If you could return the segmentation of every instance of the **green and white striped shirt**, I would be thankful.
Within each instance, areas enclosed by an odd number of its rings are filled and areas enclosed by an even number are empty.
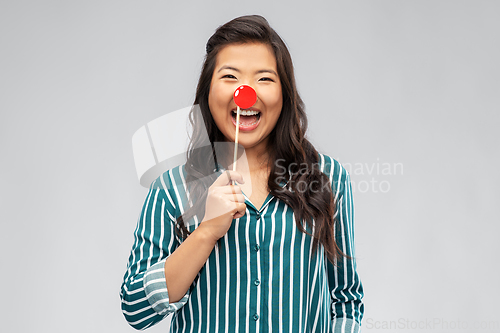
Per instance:
[[[167,171],[152,183],[140,215],[135,232],[135,239],[121,289],[122,310],[129,324],[138,330],[150,327],[172,313],[171,332],[359,332],[364,310],[362,301],[363,288],[357,273],[355,260],[344,259],[337,268],[327,260],[323,246],[313,255],[312,237],[297,230],[293,210],[282,201],[269,194],[261,208],[257,210],[245,195],[246,213],[243,217],[234,220],[226,235],[220,239],[184,297],[176,303],[170,303],[164,273],[164,261],[181,243],[175,232],[175,220],[189,207],[186,195],[185,169],[182,165]],[[349,175],[339,162],[324,154],[320,154],[320,170],[329,177],[337,208],[335,218],[339,228],[335,235],[338,245],[345,254],[355,257],[354,246],[353,202]],[[200,220],[193,218],[187,228],[192,232],[198,225]],[[315,231],[307,226],[308,233]]]

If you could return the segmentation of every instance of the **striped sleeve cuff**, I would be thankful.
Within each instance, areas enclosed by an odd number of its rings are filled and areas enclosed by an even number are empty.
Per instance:
[[[332,321],[333,333],[356,333],[360,332],[360,326],[355,320],[348,318],[337,318]]]
[[[166,258],[148,268],[144,276],[143,283],[147,299],[152,308],[160,315],[166,315],[176,311],[186,304],[189,298],[189,288],[184,297],[177,302],[173,303],[169,303],[169,299],[164,271],[164,267]]]

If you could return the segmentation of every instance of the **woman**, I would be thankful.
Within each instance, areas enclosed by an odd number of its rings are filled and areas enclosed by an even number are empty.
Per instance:
[[[353,205],[349,175],[338,162],[326,155],[318,153],[305,136],[307,121],[303,104],[296,89],[291,58],[284,43],[263,17],[245,16],[233,20],[218,28],[207,44],[207,52],[194,101],[201,113],[192,112],[190,116],[194,129],[186,164],[167,171],[152,184],[135,231],[135,239],[121,291],[123,313],[133,328],[142,329],[154,325],[172,312],[171,332],[260,332],[358,332],[363,314],[363,289],[357,273],[354,257]],[[233,93],[242,83],[251,86],[257,92],[257,101],[241,119],[239,134],[240,153],[244,151],[245,163],[238,161],[236,171],[232,171],[232,156],[236,129]],[[202,128],[208,133],[208,149],[203,148]]]

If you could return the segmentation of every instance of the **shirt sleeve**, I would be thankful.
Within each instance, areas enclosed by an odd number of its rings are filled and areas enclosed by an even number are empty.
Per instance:
[[[187,303],[190,293],[189,289],[183,298],[175,303],[170,303],[166,283],[164,271],[164,265],[167,258],[179,245],[175,232],[175,203],[165,186],[169,183],[168,171],[151,184],[150,188],[135,229],[133,246],[129,258],[127,270],[124,276],[120,292],[122,312],[130,325],[136,329],[144,329],[157,323],[170,314],[178,310]]]
[[[362,301],[363,295],[363,288],[356,270],[356,266],[354,244],[354,210],[350,177],[348,173],[345,169],[341,168],[340,179],[338,183],[338,193],[333,195],[336,197],[337,209],[335,215],[335,220],[336,226],[335,233],[335,237],[337,244],[344,254],[353,258],[340,258],[335,266],[329,260],[327,266],[328,278],[331,296],[332,332],[337,333],[351,332],[352,333],[359,332],[364,311],[364,306]]]

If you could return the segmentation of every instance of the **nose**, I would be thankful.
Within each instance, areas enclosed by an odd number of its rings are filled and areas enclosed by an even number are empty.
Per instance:
[[[245,109],[250,107],[254,105],[257,100],[257,95],[255,89],[248,85],[240,85],[235,91],[233,95],[234,100],[237,105],[242,109]]]

